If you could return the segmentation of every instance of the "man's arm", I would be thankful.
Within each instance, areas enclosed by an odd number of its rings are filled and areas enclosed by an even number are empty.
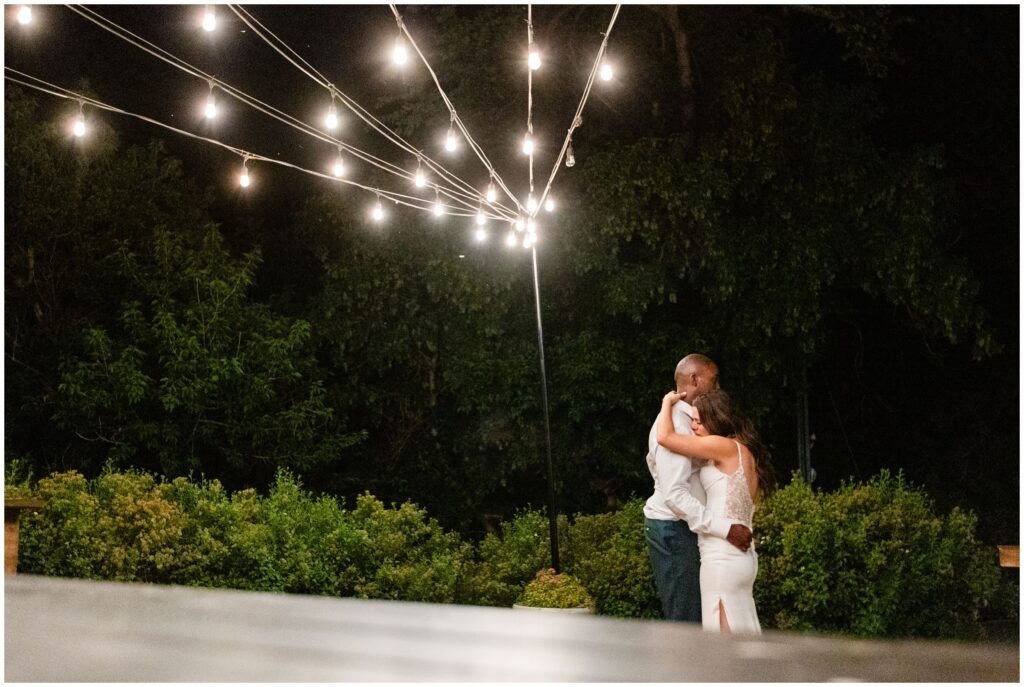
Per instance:
[[[728,537],[732,521],[728,519],[714,516],[691,494],[689,481],[690,473],[687,459],[662,447],[658,447],[654,455],[659,484],[664,485],[666,506],[678,517],[686,522],[692,532],[710,534],[724,539]]]

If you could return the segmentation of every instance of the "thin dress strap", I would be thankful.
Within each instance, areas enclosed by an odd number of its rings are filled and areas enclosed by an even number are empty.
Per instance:
[[[740,442],[733,440],[737,447],[738,458],[739,464],[739,471],[742,472],[743,470],[742,452]]]

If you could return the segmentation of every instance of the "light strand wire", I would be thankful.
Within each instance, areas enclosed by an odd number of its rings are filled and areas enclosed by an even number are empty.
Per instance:
[[[191,75],[216,85],[227,94],[247,105],[304,133],[336,147],[340,146],[355,157],[385,172],[412,181],[413,175],[404,169],[370,154],[323,132],[203,71],[147,40],[120,26],[88,7],[67,5],[68,8],[117,37]],[[471,193],[439,187],[436,183],[434,187],[447,197],[468,210],[477,208],[481,196],[471,187]],[[499,211],[500,219],[510,219]]]
[[[470,147],[487,169],[490,176],[504,192],[516,205],[518,209],[522,211],[522,206],[516,196],[508,188],[497,171],[484,152],[482,148],[470,134],[442,86],[436,74],[403,21],[395,5],[391,3],[390,7],[394,15],[400,31],[407,37],[411,45],[423,63],[434,82],[444,103],[448,109],[452,120],[457,126]]]
[[[582,114],[592,89],[593,84],[606,50],[609,37],[618,16],[621,7],[619,3],[614,9],[596,58],[591,71],[575,115],[564,140],[559,154],[555,162],[543,192],[537,202],[534,215],[539,211],[545,201],[560,167],[574,130],[582,124]]]
[[[385,198],[397,204],[428,212],[433,210],[434,204],[417,197],[362,184],[353,180],[336,177],[289,162],[273,158],[208,137],[181,129],[147,116],[131,112],[77,92],[54,84],[12,68],[5,66],[5,80],[57,97],[88,104],[98,109],[138,119],[181,135],[226,149],[248,161],[256,161],[274,164],[335,182],[355,187]],[[464,217],[473,217],[477,213],[467,213],[451,206],[445,206],[445,215]],[[489,216],[489,218],[501,221],[506,218]],[[39,82],[33,84],[23,79]]]
[[[423,162],[437,175],[462,188],[463,193],[471,199],[472,204],[484,203],[501,208],[505,213],[514,212],[500,204],[487,202],[474,187],[446,169],[440,164],[410,144],[363,108],[353,99],[338,88],[303,58],[283,40],[255,19],[246,9],[236,5],[227,6],[260,38],[289,62],[317,84],[339,98],[354,114],[392,143]],[[294,59],[287,53],[294,55]]]
[[[533,69],[528,65],[527,71],[528,81],[527,122],[527,133],[530,138],[532,144],[533,134],[532,113],[533,102],[532,95],[532,75]],[[532,3],[527,5],[528,58],[533,49]],[[532,195],[534,188],[534,177],[533,172],[534,150],[532,145],[528,155],[529,171],[529,194]],[[540,206],[535,206],[532,215],[536,215],[536,209]]]

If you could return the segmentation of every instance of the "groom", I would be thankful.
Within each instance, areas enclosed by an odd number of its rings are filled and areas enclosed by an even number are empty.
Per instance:
[[[672,452],[656,443],[656,420],[649,435],[649,451],[646,460],[654,482],[654,493],[647,501],[644,508],[646,538],[651,564],[665,617],[670,620],[701,623],[701,603],[699,583],[700,566],[697,533],[705,533],[724,538],[741,550],[747,551],[753,535],[748,528],[729,519],[712,515],[704,508],[706,496],[689,458]],[[692,407],[690,403],[706,391],[717,388],[718,366],[703,354],[693,353],[685,357],[678,363],[675,373],[676,391],[685,395],[673,408],[673,423],[677,434],[691,434]]]

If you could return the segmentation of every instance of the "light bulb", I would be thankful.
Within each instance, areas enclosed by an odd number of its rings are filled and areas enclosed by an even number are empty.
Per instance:
[[[205,107],[205,117],[208,119],[212,119],[216,116],[217,112],[215,101],[212,93],[208,98]]]
[[[573,167],[576,163],[573,150],[571,144],[568,147],[565,163],[567,167]]]
[[[529,194],[527,201],[527,207],[528,211],[533,212],[537,207],[535,198],[534,198],[533,194]]]
[[[325,124],[329,130],[333,130],[337,127],[338,121],[336,107],[332,104],[330,107],[325,119]]]
[[[439,217],[444,214],[444,207],[440,201],[439,196],[437,196],[434,203],[433,208],[433,214]]]
[[[549,197],[545,203],[545,210],[548,212],[553,212],[555,208],[555,203],[553,198]]]
[[[373,208],[371,212],[372,219],[378,222],[382,221],[384,216],[383,208],[379,200]]]
[[[535,240],[534,235],[530,234],[524,237],[523,244],[523,248],[528,248],[532,246]]]
[[[336,161],[333,166],[333,172],[334,176],[339,177],[344,176],[345,170],[343,161],[340,156]]]
[[[514,232],[510,231],[507,235],[506,240],[506,244],[511,247],[515,247],[518,243],[518,238]]]
[[[216,20],[214,12],[208,8],[204,14],[202,22],[202,28],[208,32],[212,32],[216,27]]]
[[[528,234],[535,234],[536,230],[536,226],[534,220],[531,219],[526,222],[526,229]]]
[[[407,51],[403,39],[400,37],[396,39],[393,55],[393,62],[397,65],[404,65],[407,60]]]
[[[613,77],[613,70],[610,64],[604,63],[600,69],[600,78],[605,81],[610,81]]]
[[[455,151],[457,143],[456,142],[456,138],[453,130],[450,126],[446,139],[445,144],[445,149],[450,152]]]
[[[415,177],[415,187],[421,187],[425,186],[426,182],[425,175],[421,170],[417,170]]]
[[[536,49],[530,50],[528,62],[530,70],[537,70],[541,65],[541,61],[539,53]]]
[[[523,231],[525,227],[525,223],[521,217],[515,220],[515,231]]]
[[[17,22],[22,25],[28,25],[32,20],[32,12],[31,7],[27,5],[22,5],[17,12]]]
[[[244,166],[239,180],[241,187],[245,188],[249,187],[250,183],[250,177],[247,169]]]
[[[481,227],[481,228],[476,229],[475,233],[475,237],[478,242],[484,242],[488,237],[488,233],[486,229]]]
[[[75,136],[80,138],[84,136],[86,132],[86,126],[84,116],[80,115],[75,121],[73,127],[73,132]]]
[[[488,202],[494,202],[496,199],[496,192],[493,183],[490,183],[486,193],[486,197]]]
[[[523,153],[527,155],[532,155],[534,150],[534,144],[532,138],[530,134],[526,134],[524,138],[523,147]]]
[[[481,208],[476,215],[476,223],[479,225],[484,225],[486,222],[486,217]]]

